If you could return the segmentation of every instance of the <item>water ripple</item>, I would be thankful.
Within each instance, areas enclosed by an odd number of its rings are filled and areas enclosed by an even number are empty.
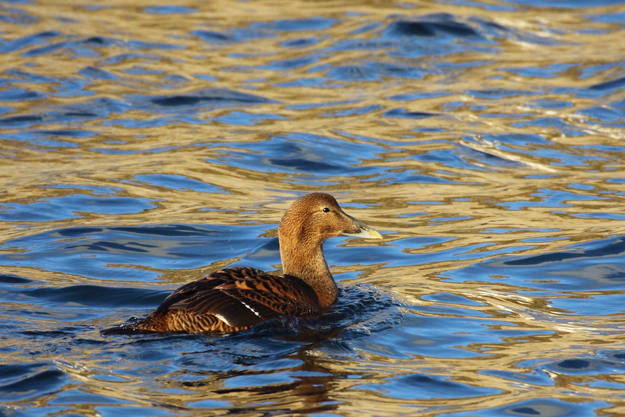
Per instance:
[[[206,414],[515,416],[622,415],[625,251],[622,145],[625,107],[622,40],[624,8],[622,2],[539,1],[438,1],[420,4],[292,3],[288,9],[267,1],[179,5],[47,5],[41,2],[16,0],[0,4],[0,234],[0,398],[0,414],[19,415],[173,415]],[[174,288],[228,265],[250,266],[281,274],[277,227],[284,210],[297,197],[312,190],[333,193],[346,211],[383,232],[383,242],[332,238],[323,247],[341,296],[332,309],[310,320],[281,318],[237,334],[101,337],[100,329],[148,315]]]

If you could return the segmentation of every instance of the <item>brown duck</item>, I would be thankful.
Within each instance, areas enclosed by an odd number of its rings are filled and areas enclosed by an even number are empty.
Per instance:
[[[240,331],[248,329],[266,320],[282,316],[308,316],[317,314],[334,303],[338,295],[338,289],[325,260],[322,245],[328,238],[342,235],[366,238],[382,239],[382,235],[358,220],[346,214],[331,195],[323,193],[311,193],[296,200],[283,216],[278,229],[279,241],[284,277],[275,276],[253,268],[243,267],[225,268],[197,281],[184,285],[169,295],[161,305],[146,318],[135,323],[107,329],[102,334],[177,333],[196,333]]]

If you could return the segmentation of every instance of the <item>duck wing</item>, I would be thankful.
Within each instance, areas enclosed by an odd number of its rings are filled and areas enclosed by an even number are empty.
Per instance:
[[[281,316],[302,316],[314,314],[319,311],[317,295],[312,288],[302,281],[293,277],[281,278],[253,268],[235,267],[220,270],[200,280],[186,284],[168,296],[155,312],[145,319],[145,324],[173,315],[195,318],[212,316],[225,324],[224,328],[231,330],[246,329],[267,320]]]

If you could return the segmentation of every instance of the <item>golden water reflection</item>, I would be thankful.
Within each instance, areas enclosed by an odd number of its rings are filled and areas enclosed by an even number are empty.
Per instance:
[[[0,314],[16,327],[37,328],[41,334],[59,331],[59,322],[76,327],[89,345],[46,345],[35,334],[0,342],[6,363],[23,363],[25,354],[63,369],[71,382],[61,390],[93,394],[91,401],[65,399],[75,414],[94,415],[121,405],[186,414],[239,410],[242,414],[283,413],[359,415],[475,413],[544,398],[563,402],[535,406],[547,415],[563,415],[568,404],[596,402],[611,416],[622,412],[623,365],[613,358],[614,369],[573,371],[557,368],[562,360],[622,351],[623,313],[612,306],[624,293],[602,270],[584,270],[582,278],[597,276],[596,287],[578,288],[568,282],[569,270],[522,279],[480,266],[510,256],[529,256],[570,250],[570,246],[625,235],[623,219],[622,105],[625,90],[601,85],[622,78],[622,23],[591,17],[625,14],[622,4],[580,10],[496,2],[466,3],[417,2],[408,7],[377,2],[290,2],[288,8],[272,2],[178,2],[188,13],[149,11],[169,3],[112,1],[96,8],[77,2],[39,2],[14,6],[35,23],[6,25],[1,31],[5,44],[49,31],[48,40],[4,50],[0,65],[7,92],[23,88],[34,93],[33,99],[3,101],[0,182],[4,220],[0,225],[2,243],[72,227],[168,225],[267,226],[246,251],[273,237],[283,212],[300,193],[321,190],[332,193],[349,212],[386,235],[383,243],[344,242],[338,246],[361,247],[372,259],[337,260],[331,267],[345,289],[368,283],[393,294],[404,319],[385,330],[370,332],[377,344],[364,337],[344,341],[345,328],[320,340],[285,340],[295,346],[275,358],[253,362],[259,346],[241,343],[240,361],[221,371],[186,364],[184,357],[220,355],[221,340],[153,341],[155,351],[180,348],[180,355],[148,359],[128,353],[144,350],[143,341],[101,339],[97,330],[131,316],[129,307],[102,318],[98,306],[67,313],[68,305],[41,306],[27,297],[3,303]],[[85,273],[63,274],[44,263],[31,267],[16,261],[34,249],[9,243],[0,248],[17,260],[0,268],[1,272],[35,280],[23,288],[60,288],[75,285],[169,289],[246,257],[245,251],[192,268],[144,265],[128,260],[99,267],[118,279],[99,279]],[[414,39],[391,33],[392,23],[447,12],[456,26],[475,29],[476,36],[460,37],[447,33]],[[56,393],[12,402],[17,410],[55,405]],[[412,375],[429,375],[441,395],[418,394],[429,384]],[[136,271],[158,277],[152,282],[133,280]],[[298,19],[310,19],[303,31],[288,25]],[[222,104],[206,99],[217,91],[227,96]],[[609,313],[587,314],[607,300]],[[456,387],[464,388],[470,395],[445,396]],[[164,242],[149,254],[171,250]],[[385,336],[396,343],[384,349]],[[169,100],[188,103],[168,106]]]

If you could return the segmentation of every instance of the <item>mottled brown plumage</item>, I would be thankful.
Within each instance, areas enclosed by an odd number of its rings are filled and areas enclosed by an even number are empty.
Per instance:
[[[279,231],[280,252],[283,264],[284,277],[273,276],[257,269],[241,267],[228,268],[215,272],[200,280],[186,284],[168,296],[162,304],[146,318],[135,323],[103,330],[102,334],[165,333],[172,332],[185,333],[227,332],[245,330],[266,320],[281,316],[307,316],[316,314],[334,303],[338,295],[338,289],[324,258],[322,244],[327,238],[343,235],[381,239],[381,235],[361,222],[345,214],[331,195],[322,193],[313,193],[304,196],[293,203],[280,222]]]

